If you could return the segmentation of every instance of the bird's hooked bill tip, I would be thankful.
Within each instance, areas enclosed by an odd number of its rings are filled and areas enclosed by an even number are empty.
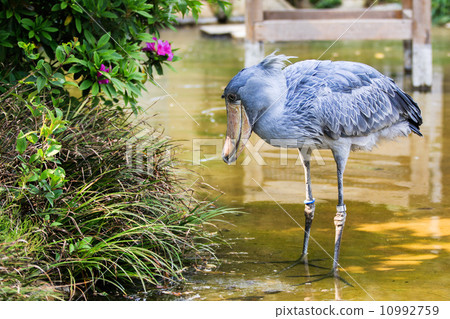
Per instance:
[[[225,163],[229,165],[233,164],[236,160],[236,157],[234,153],[232,156],[222,156],[222,158]]]
[[[228,136],[227,136],[225,141],[224,146],[222,153],[222,158],[226,164],[227,163],[229,165],[236,161],[236,141],[234,141]]]

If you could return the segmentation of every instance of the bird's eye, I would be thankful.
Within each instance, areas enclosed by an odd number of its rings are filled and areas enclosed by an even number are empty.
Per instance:
[[[228,95],[227,97],[229,102],[236,102],[238,99],[236,94],[228,94]]]

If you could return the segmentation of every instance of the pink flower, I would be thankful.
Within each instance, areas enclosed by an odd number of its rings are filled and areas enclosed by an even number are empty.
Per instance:
[[[150,42],[146,42],[146,47],[142,48],[142,51],[156,51],[155,45],[157,44],[154,42],[158,41],[156,37],[152,37],[154,38],[152,39],[156,41],[151,43]]]
[[[100,69],[97,73],[97,78],[98,80],[101,76],[102,78],[102,73],[99,71],[107,72],[108,74],[111,68],[105,68],[107,67],[103,64],[102,63]],[[99,82],[97,83],[102,84],[107,84],[111,81],[108,79],[102,79],[97,81]]]
[[[167,59],[168,61],[172,61],[173,57],[174,56],[172,52],[170,43],[167,41],[159,40],[155,37],[153,37],[153,40],[157,41],[157,43],[152,43],[146,42],[146,47],[142,48],[142,51],[152,51],[157,53],[157,55],[163,56],[168,55]]]
[[[162,56],[167,55],[168,55],[168,61],[172,61],[173,57],[173,53],[172,52],[170,43],[167,41],[158,40],[157,53],[157,54]]]

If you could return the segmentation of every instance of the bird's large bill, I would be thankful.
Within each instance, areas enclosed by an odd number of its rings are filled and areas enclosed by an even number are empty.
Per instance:
[[[246,112],[239,100],[239,103],[227,103],[227,134],[223,149],[222,156],[224,161],[228,164],[230,164],[234,162],[243,150],[252,132],[252,129]]]

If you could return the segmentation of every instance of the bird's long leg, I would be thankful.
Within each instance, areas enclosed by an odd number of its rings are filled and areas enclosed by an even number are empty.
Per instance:
[[[300,285],[308,284],[322,280],[326,278],[332,277],[345,283],[350,286],[353,286],[348,282],[342,278],[338,275],[338,269],[339,263],[338,263],[341,240],[346,217],[346,210],[343,197],[343,175],[350,150],[350,147],[345,147],[345,144],[338,149],[333,151],[333,155],[337,165],[338,189],[338,199],[337,212],[334,221],[336,228],[335,242],[335,246],[333,260],[333,267],[331,271],[325,274],[315,275],[313,276],[318,278],[301,283]]]
[[[335,244],[333,262],[333,267],[332,271],[337,276],[339,263],[338,263],[340,248],[341,240],[346,218],[346,207],[344,203],[343,190],[343,176],[344,172],[350,149],[342,150],[337,151],[333,151],[334,158],[336,162],[337,166],[338,193],[338,199],[337,212],[334,221],[336,229],[335,238]]]
[[[310,147],[305,150],[299,149],[299,153],[301,158],[304,169],[305,177],[306,195],[304,215],[305,213],[305,219],[304,238],[302,252],[300,260],[307,262],[308,247],[310,235],[311,226],[313,221],[315,209],[315,201],[312,194],[311,180],[310,165],[310,160],[312,151]]]
[[[304,239],[303,244],[302,253],[299,259],[297,259],[294,263],[278,272],[281,273],[285,271],[290,269],[299,264],[305,264],[305,268],[308,278],[309,276],[309,266],[320,268],[325,268],[313,264],[309,264],[307,256],[308,252],[308,247],[310,236],[310,232],[315,210],[315,200],[312,194],[311,180],[310,167],[310,160],[312,152],[312,149],[308,147],[304,149],[299,149],[300,158],[301,158],[304,169],[305,175],[306,197],[305,204],[305,208],[304,212],[305,216]]]

